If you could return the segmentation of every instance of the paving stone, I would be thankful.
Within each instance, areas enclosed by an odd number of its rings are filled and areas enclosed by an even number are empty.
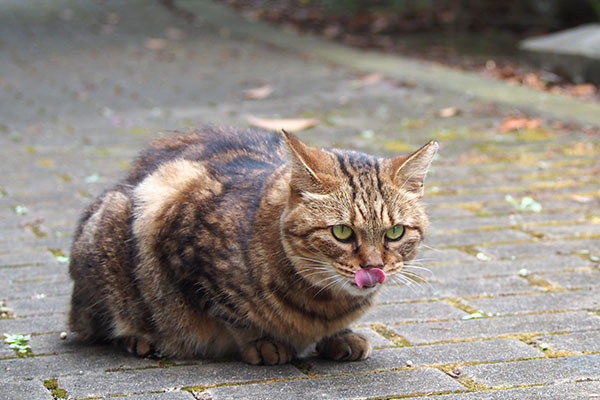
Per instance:
[[[472,262],[475,258],[468,254],[459,250],[453,249],[437,249],[429,250],[422,248],[419,252],[414,262],[440,263],[450,263],[461,262],[465,261],[468,262]]]
[[[578,330],[600,329],[600,318],[584,312],[564,312],[566,313],[544,314],[488,318],[454,321],[421,323],[392,326],[393,330],[405,338],[412,344],[421,344],[449,340],[460,340],[476,338],[490,338],[507,335],[526,333],[546,333]]]
[[[64,343],[65,349],[70,349],[74,352],[55,355],[43,355],[31,357],[0,360],[0,369],[3,373],[3,377],[14,380],[24,378],[41,378],[46,379],[72,375],[74,380],[85,380],[88,375],[92,376],[96,373],[103,373],[107,370],[115,370],[137,368],[146,368],[156,366],[156,361],[133,356],[127,353],[108,346],[89,346],[76,348],[74,344]],[[97,375],[96,379],[101,379]]]
[[[460,390],[465,388],[440,371],[433,369],[416,370],[393,372],[386,372],[374,374],[315,379],[287,382],[275,382],[268,384],[259,384],[239,386],[220,387],[208,390],[214,400],[238,399],[243,398],[258,400],[268,400],[278,398],[291,398],[300,400],[327,399],[343,399],[373,397],[383,397],[396,394],[422,393],[449,390]]]
[[[572,289],[575,288],[587,288],[600,286],[600,272],[596,270],[590,270],[586,271],[570,272],[564,273],[543,275],[543,279],[547,280],[547,281],[560,287]]]
[[[35,279],[55,279],[59,277],[64,280],[64,279],[68,274],[68,266],[66,263],[62,264],[57,263],[54,259],[51,262],[33,266],[25,266],[10,268],[0,268],[0,284],[10,281],[23,281]]]
[[[478,341],[466,343],[454,343],[406,347],[374,350],[371,356],[363,362],[343,363],[320,360],[307,360],[311,366],[310,373],[322,374],[355,373],[379,370],[387,370],[395,368],[406,367],[409,359],[415,367],[445,364],[450,364],[470,362],[489,362],[515,360],[521,358],[544,357],[543,353],[515,339],[505,339],[501,340]]]
[[[49,263],[55,263],[54,258],[50,252],[46,251],[13,252],[9,253],[4,253],[0,250],[0,268],[5,268],[14,266],[31,265],[39,265]]]
[[[541,399],[548,400],[570,400],[591,399],[600,397],[600,382],[578,382],[576,383],[559,383],[551,385],[530,387],[530,388],[505,389],[492,391],[454,394],[435,396],[427,396],[427,399],[442,400],[537,400]],[[417,397],[410,397],[407,399],[417,399]]]
[[[40,298],[48,296],[64,295],[71,294],[73,283],[67,276],[60,276],[58,278],[38,281],[12,282],[4,282],[0,283],[0,290],[2,291],[2,295],[5,299]]]
[[[364,316],[355,323],[358,324],[367,324],[377,322],[386,324],[407,321],[422,321],[438,319],[445,319],[449,318],[454,319],[464,316],[465,312],[446,303],[440,302],[429,302],[425,303],[386,304],[378,305],[372,309]]]
[[[464,279],[483,277],[490,277],[507,275],[516,277],[521,269],[526,269],[531,272],[555,272],[570,268],[579,268],[593,265],[577,256],[562,256],[552,255],[554,256],[498,261],[478,261],[466,263],[446,265],[425,265],[431,272],[431,280],[438,282],[453,281]]]
[[[388,285],[382,288],[382,294],[380,298],[380,302],[399,302],[413,300],[424,300],[440,298],[448,298],[510,294],[525,293],[541,291],[541,288],[529,284],[525,279],[515,276],[507,276],[487,279],[457,280],[438,283],[433,282],[429,284],[421,285],[421,287]]]
[[[464,246],[484,243],[505,242],[524,240],[532,240],[531,236],[525,233],[510,229],[506,229],[502,230],[497,230],[476,232],[441,234],[432,234],[427,237],[425,241],[425,244],[435,247],[450,246]]]
[[[448,215],[443,219],[436,219],[433,215],[431,218],[431,226],[430,231],[434,232],[455,231],[459,227],[463,230],[468,229],[493,228],[515,226],[524,226],[528,227],[537,226],[541,223],[573,222],[584,220],[584,214],[561,212],[559,213],[527,213],[511,214],[489,217],[479,217],[463,218],[462,214],[459,219],[448,219]],[[545,226],[539,229],[545,232],[548,227]],[[441,217],[444,217],[443,211],[438,210]]]
[[[587,332],[578,332],[569,334],[545,336],[538,339],[539,343],[547,342],[552,350],[564,350],[572,352],[600,352],[600,331],[589,331]]]
[[[385,338],[369,328],[353,328],[352,330],[357,333],[359,333],[367,337],[373,348],[382,347],[391,347],[396,345],[393,342]]]
[[[576,237],[583,237],[592,235],[600,237],[600,224],[575,224],[573,225],[566,225],[552,226],[542,227],[544,228],[539,230],[552,239],[560,239]]]
[[[533,257],[541,255],[555,255],[558,251],[560,254],[579,253],[582,249],[586,249],[594,253],[600,253],[600,241],[596,240],[570,240],[568,241],[551,241],[531,243],[511,244],[484,246],[476,246],[477,250],[489,255],[496,259],[507,259],[513,257],[521,258],[522,257]]]
[[[600,380],[600,355],[585,355],[580,356],[546,359],[541,359],[511,362],[510,364],[497,364],[475,365],[462,368],[464,375],[473,378],[476,382],[491,386],[510,386],[573,381],[589,379]]]
[[[5,301],[5,305],[10,308],[13,309],[15,317],[25,317],[51,313],[66,313],[69,311],[70,295],[63,295],[61,296],[52,296],[28,298],[19,300],[11,300]]]
[[[0,319],[0,332],[15,333],[32,334],[54,332],[58,332],[66,330],[66,315],[58,314],[51,316],[45,316],[25,318]]]
[[[487,314],[512,314],[545,311],[572,310],[582,310],[595,309],[600,307],[600,293],[596,290],[582,290],[580,291],[553,293],[544,293],[518,296],[508,296],[477,299],[470,299],[460,300],[464,303],[474,308]]]
[[[137,395],[127,396],[126,399],[129,400],[190,400],[194,400],[195,398],[191,392],[185,391],[169,391],[161,393],[156,393]]]
[[[178,366],[166,368],[158,368],[139,370],[128,370],[106,373],[85,374],[81,376],[58,378],[59,386],[64,389],[73,397],[106,396],[104,395],[147,392],[176,387],[184,387],[253,381],[273,379],[292,378],[304,376],[301,372],[291,365],[275,366],[271,367],[246,365],[240,362],[231,362],[227,363],[211,363],[189,366]],[[100,386],[96,383],[100,380],[104,383]]]
[[[1,391],[2,400],[21,400],[25,399],[46,400],[52,400],[53,398],[50,392],[43,385],[41,381],[35,379],[30,381],[6,382],[0,383],[2,387]]]

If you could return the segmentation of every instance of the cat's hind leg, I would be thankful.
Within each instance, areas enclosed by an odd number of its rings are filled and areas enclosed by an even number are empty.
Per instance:
[[[114,340],[115,345],[120,348],[134,355],[141,357],[145,357],[150,356],[155,354],[155,350],[150,341],[140,336],[122,336],[124,337],[119,337]]]
[[[252,365],[272,365],[285,364],[290,362],[296,357],[296,350],[293,346],[271,338],[264,336],[262,332],[256,329],[238,329],[230,326],[229,330],[238,346],[240,355],[243,361]]]

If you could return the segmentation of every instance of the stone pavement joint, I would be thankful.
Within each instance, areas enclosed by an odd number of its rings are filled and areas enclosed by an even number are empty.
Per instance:
[[[192,24],[155,2],[106,0],[102,2],[6,0],[0,5],[0,200],[0,307],[0,334],[31,334],[32,355],[20,357],[2,341],[0,348],[0,399],[52,399],[49,381],[72,398],[117,398],[170,400],[411,398],[456,399],[573,399],[600,396],[600,243],[600,105],[518,88],[477,76],[391,55],[353,49],[246,20],[217,3],[178,0],[177,5],[196,15]],[[291,365],[255,368],[237,361],[157,360],[132,357],[109,346],[81,345],[70,331],[64,341],[59,334],[65,331],[72,285],[67,274],[70,244],[78,216],[91,199],[124,174],[134,156],[153,138],[204,124],[245,126],[247,114],[265,117],[313,117],[322,123],[298,134],[311,145],[348,147],[386,157],[415,148],[434,138],[443,144],[427,179],[425,200],[431,221],[430,231],[414,265],[429,281],[418,285],[385,287],[375,308],[356,323],[355,329],[369,337],[375,350],[365,362],[333,363],[316,359],[311,353]],[[497,133],[502,119],[522,114],[542,118],[541,132]],[[274,89],[270,97],[260,100],[244,99],[243,90],[269,83]],[[505,195],[518,199],[529,196],[542,206],[539,212],[518,209]],[[384,81],[370,85],[360,84],[361,75],[381,72]],[[462,111],[453,118],[439,118],[437,111],[452,106]],[[562,124],[562,119],[584,123]]]

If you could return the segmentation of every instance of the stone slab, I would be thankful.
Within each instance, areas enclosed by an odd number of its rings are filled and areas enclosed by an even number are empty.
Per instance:
[[[556,255],[558,251],[561,254],[579,253],[583,249],[588,250],[594,253],[600,253],[600,241],[596,240],[571,240],[563,241],[548,241],[532,243],[509,244],[485,246],[476,246],[476,249],[490,256],[495,259],[509,259],[513,257],[519,258],[534,257],[541,255]]]
[[[566,75],[575,82],[589,82],[600,83],[600,74],[598,70],[600,66],[600,23],[583,25],[562,31],[543,36],[526,39],[519,44],[519,48],[534,62],[546,70],[553,71]]]
[[[373,348],[384,347],[391,347],[396,345],[393,342],[383,337],[373,330],[369,328],[353,328],[352,330],[357,333],[361,334],[367,337]]]
[[[454,298],[478,296],[501,295],[536,292],[541,290],[539,287],[531,285],[524,279],[517,276],[507,276],[498,278],[447,281],[440,283],[435,283],[425,284],[418,286],[399,286],[391,285],[383,287],[380,302],[398,302],[414,300],[427,300],[443,298]]]
[[[573,400],[592,399],[600,397],[600,382],[593,382],[561,383],[550,385],[514,389],[508,388],[490,391],[444,395],[436,396],[427,396],[427,399],[440,400],[537,400],[541,399],[548,400]],[[407,399],[422,399],[422,397],[410,397]]]
[[[76,349],[66,344],[64,349],[73,349],[73,352],[56,355],[44,355],[22,358],[0,360],[0,370],[5,378],[14,380],[24,378],[41,378],[46,379],[64,376],[73,376],[75,380],[84,378],[86,374],[103,373],[108,370],[130,369],[137,368],[146,368],[156,366],[156,360],[140,358],[107,346],[83,347]]]
[[[580,330],[600,329],[600,317],[590,315],[586,312],[564,312],[566,313],[545,314],[499,317],[454,321],[421,323],[392,326],[393,330],[413,344],[422,344],[450,340],[461,340],[477,338],[492,338],[507,335],[526,333],[547,333]]]
[[[584,271],[583,271],[561,273],[559,274],[552,274],[544,275],[543,278],[549,282],[563,288],[573,289],[576,288],[597,288],[600,284],[600,272],[597,270],[590,270]]]
[[[35,296],[28,298],[17,300],[11,300],[5,301],[5,305],[13,309],[15,317],[25,317],[36,316],[41,314],[58,313],[62,313],[63,315],[69,311],[70,299],[70,293],[69,295],[53,296]]]
[[[433,345],[416,346],[375,350],[369,358],[363,362],[349,363],[341,363],[318,360],[307,360],[311,366],[310,373],[320,374],[355,373],[406,367],[409,359],[415,367],[472,362],[492,362],[513,360],[523,358],[544,357],[543,353],[517,340],[511,339],[498,340],[480,341],[465,343],[453,343]]]
[[[526,233],[510,229],[498,229],[498,230],[475,232],[441,234],[432,234],[427,237],[424,244],[435,247],[454,246],[459,246],[474,245],[486,243],[505,242],[524,240],[530,240],[532,237]]]
[[[66,315],[58,314],[51,316],[28,317],[24,318],[0,319],[0,332],[31,334],[39,334],[51,332],[59,332],[67,329],[67,320]]]
[[[521,269],[526,269],[531,272],[557,272],[569,268],[578,268],[592,265],[578,256],[567,256],[551,255],[544,257],[533,257],[525,259],[520,259],[500,261],[489,261],[485,262],[479,261],[465,263],[446,265],[428,265],[427,268],[431,271],[432,275],[431,280],[442,282],[473,278],[506,276],[507,275],[516,277]]]
[[[71,294],[73,283],[67,276],[63,275],[64,276],[57,276],[54,278],[43,278],[43,280],[21,281],[6,281],[0,284],[0,290],[4,299],[42,298],[49,296],[66,295]]]
[[[187,391],[173,390],[174,391],[158,392],[154,392],[150,394],[146,394],[127,396],[126,399],[129,400],[192,400],[196,399],[193,394]],[[205,400],[210,400],[209,398]]]
[[[269,400],[279,398],[287,398],[301,400],[367,398],[375,397],[380,398],[387,396],[464,389],[464,387],[445,374],[435,369],[418,370],[391,372],[352,376],[347,376],[286,382],[275,382],[267,384],[261,384],[212,388],[208,390],[214,400],[244,399],[263,400]]]
[[[57,263],[51,253],[47,251],[23,252],[12,252],[8,253],[9,250],[14,250],[14,247],[0,252],[0,268],[4,268],[16,266],[36,265],[40,265],[48,263]]]
[[[475,365],[462,368],[464,374],[478,382],[491,387],[542,384],[550,384],[556,382],[571,382],[589,379],[596,380],[600,379],[600,355],[586,355],[580,356],[519,361],[508,363]]]
[[[461,301],[477,310],[488,314],[513,314],[544,311],[573,310],[579,310],[594,309],[600,307],[600,293],[596,290],[582,290],[580,291],[553,293],[545,293],[517,296],[496,297],[479,299],[466,299]]]
[[[0,397],[4,400],[21,400],[25,399],[46,400],[52,400],[53,398],[50,392],[43,385],[41,381],[36,379],[29,381],[23,381],[23,380],[11,382],[1,382],[2,378],[0,378]]]
[[[546,336],[538,338],[539,343],[547,342],[550,346],[550,349],[559,351],[564,350],[572,352],[577,352],[581,353],[586,352],[600,352],[600,331],[588,331],[586,332],[578,332],[567,334]]]
[[[291,365],[275,366],[252,366],[237,362],[227,363],[210,363],[188,366],[177,366],[166,368],[157,368],[138,370],[128,370],[105,373],[95,373],[61,378],[57,379],[60,387],[68,391],[70,396],[75,397],[108,396],[116,394],[143,393],[163,390],[167,388],[175,388],[219,384],[299,377],[304,376],[301,372]],[[102,385],[98,385],[98,381],[102,381]]]
[[[368,324],[376,322],[385,324],[409,321],[423,321],[441,319],[457,319],[467,314],[465,312],[446,303],[440,302],[428,302],[426,303],[385,304],[377,305],[364,316],[355,323],[358,324]]]

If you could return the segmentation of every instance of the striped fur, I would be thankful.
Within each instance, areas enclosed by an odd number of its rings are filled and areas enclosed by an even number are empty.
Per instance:
[[[129,351],[144,355],[152,349],[167,357],[217,357],[237,355],[250,364],[273,364],[287,362],[312,343],[317,343],[320,354],[327,358],[355,360],[367,358],[371,348],[365,338],[345,329],[372,306],[381,285],[359,289],[354,282],[354,273],[373,259],[381,260],[385,273],[392,277],[402,271],[404,262],[413,258],[427,228],[427,218],[419,202],[422,195],[422,182],[438,144],[430,143],[411,156],[383,159],[352,151],[314,149],[303,144],[296,137],[234,128],[210,128],[155,141],[135,162],[127,178],[100,196],[85,212],[77,230],[71,254],[70,274],[75,282],[69,324],[84,340],[123,342]],[[332,237],[331,226],[341,224],[353,227],[357,239],[352,243],[343,243]],[[403,239],[393,242],[384,241],[385,231],[398,223],[406,227]]]

